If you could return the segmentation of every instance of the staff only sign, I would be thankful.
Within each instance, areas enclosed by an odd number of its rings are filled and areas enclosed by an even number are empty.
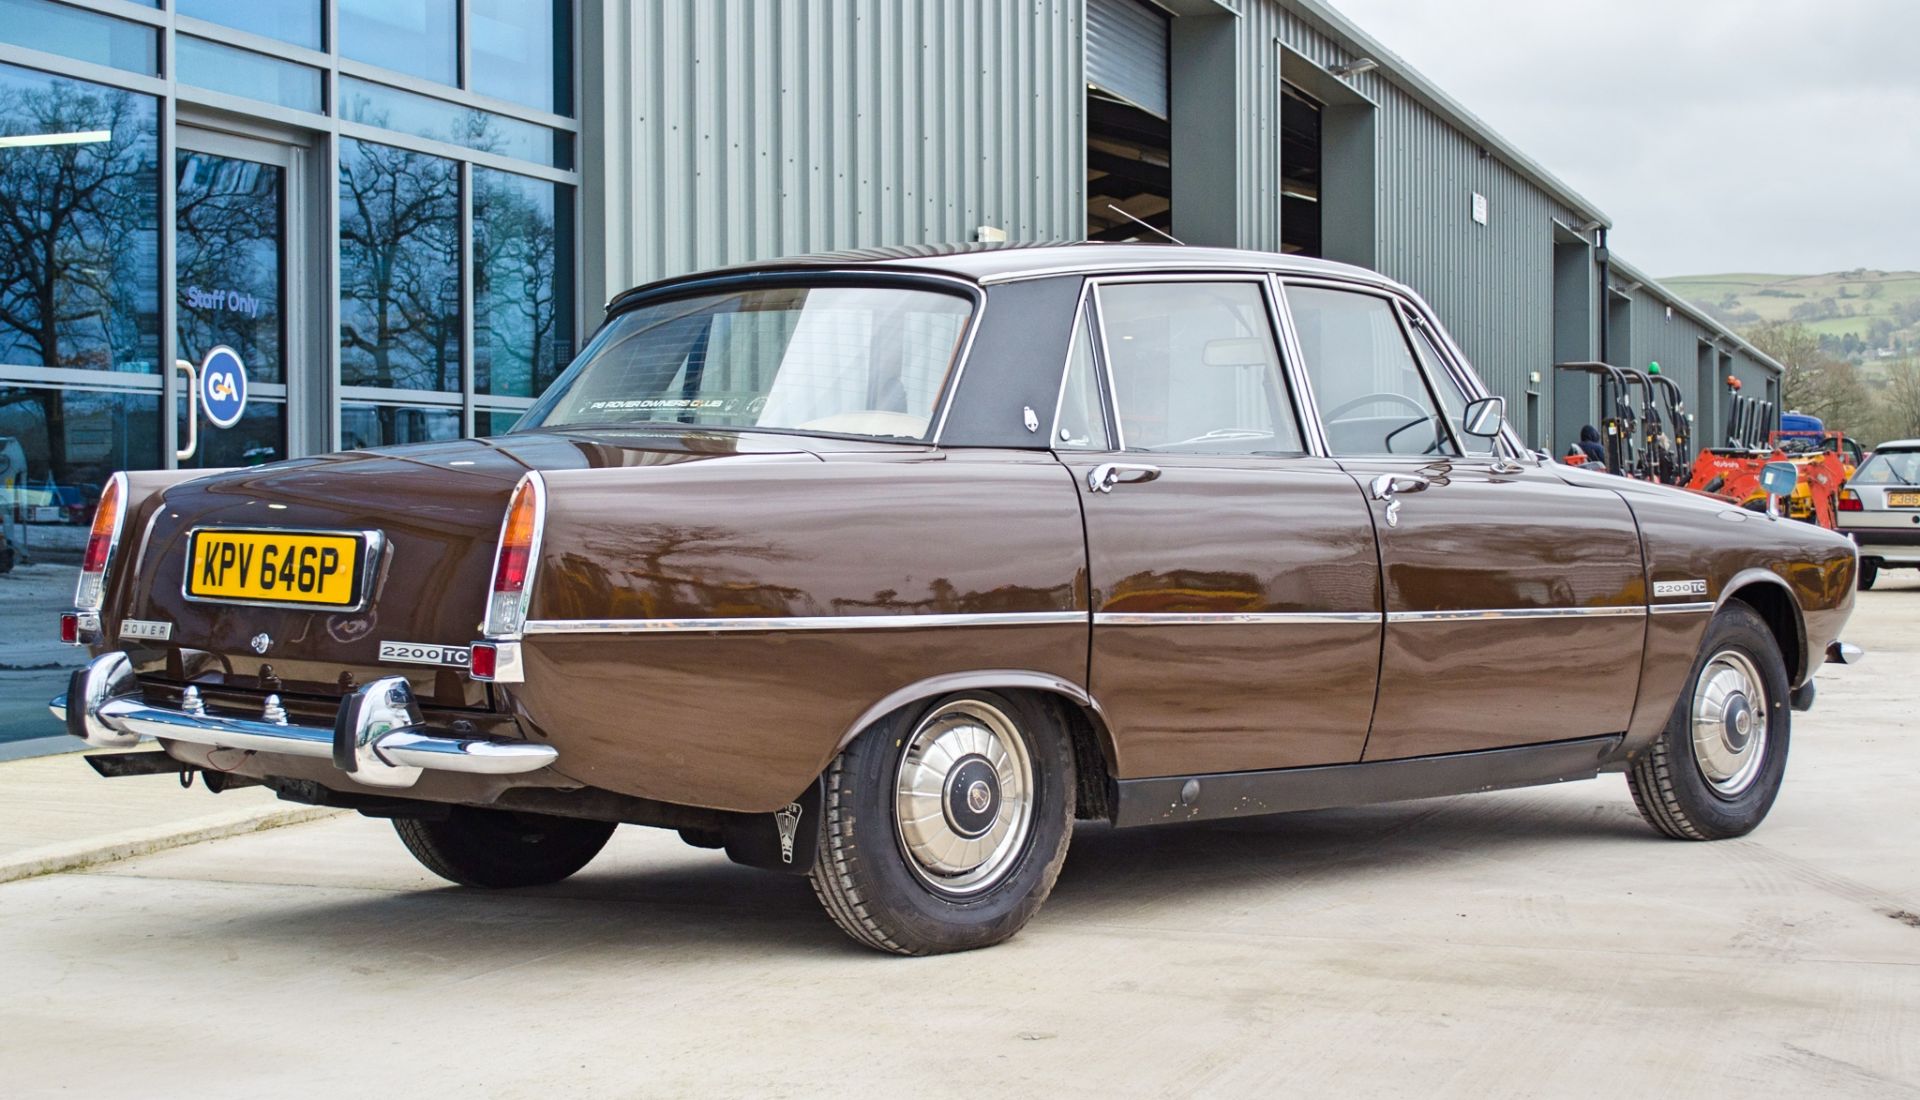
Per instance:
[[[200,369],[200,399],[207,418],[216,428],[232,428],[244,414],[248,390],[245,366],[238,353],[229,347],[220,345],[209,350],[204,357]]]

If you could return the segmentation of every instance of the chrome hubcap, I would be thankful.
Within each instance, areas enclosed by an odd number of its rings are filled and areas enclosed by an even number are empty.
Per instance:
[[[940,707],[923,719],[909,738],[897,771],[895,812],[898,834],[908,865],[921,880],[939,892],[956,895],[977,893],[992,887],[1012,869],[1026,841],[1033,818],[1034,771],[1025,743],[1011,719],[997,708],[978,700],[960,700]]]
[[[1753,784],[1765,759],[1769,707],[1763,680],[1753,662],[1740,651],[1728,650],[1716,654],[1705,666],[1696,684],[1692,708],[1692,738],[1697,766],[1711,787],[1722,796],[1735,797]]]

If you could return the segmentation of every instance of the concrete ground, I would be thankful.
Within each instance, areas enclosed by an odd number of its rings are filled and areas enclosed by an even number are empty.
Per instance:
[[[625,829],[593,867],[561,886],[501,896],[451,890],[415,866],[383,822],[340,817],[0,887],[0,1087],[9,1097],[127,1095],[838,1096],[1433,1095],[1437,1096],[1920,1095],[1920,821],[1913,792],[1920,777],[1920,576],[1896,572],[1863,598],[1848,637],[1870,648],[1868,664],[1822,671],[1820,705],[1797,720],[1787,784],[1770,820],[1750,838],[1706,845],[1662,841],[1640,824],[1620,776],[1551,788],[1244,822],[1125,832],[1082,826],[1055,896],[1028,930],[1000,949],[926,960],[894,960],[853,947],[821,914],[804,881],[748,871],[656,831]]]

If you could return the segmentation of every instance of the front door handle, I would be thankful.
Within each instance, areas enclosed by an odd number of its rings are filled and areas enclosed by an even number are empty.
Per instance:
[[[1369,485],[1370,496],[1373,500],[1386,502],[1384,513],[1388,527],[1397,527],[1401,502],[1398,495],[1424,491],[1433,483],[1424,476],[1405,474],[1382,474],[1372,479]]]
[[[1103,463],[1090,470],[1087,479],[1088,488],[1093,492],[1110,493],[1116,484],[1149,482],[1158,478],[1161,474],[1160,468],[1151,465],[1112,463]]]

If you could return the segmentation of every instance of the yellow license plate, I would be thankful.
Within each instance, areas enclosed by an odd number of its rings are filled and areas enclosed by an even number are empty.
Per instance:
[[[1889,491],[1887,495],[1887,503],[1889,507],[1913,507],[1920,508],[1920,492],[1908,491]]]
[[[322,533],[227,529],[199,529],[191,532],[185,592],[189,597],[206,600],[354,608],[361,602],[360,563],[366,537],[357,533]]]

